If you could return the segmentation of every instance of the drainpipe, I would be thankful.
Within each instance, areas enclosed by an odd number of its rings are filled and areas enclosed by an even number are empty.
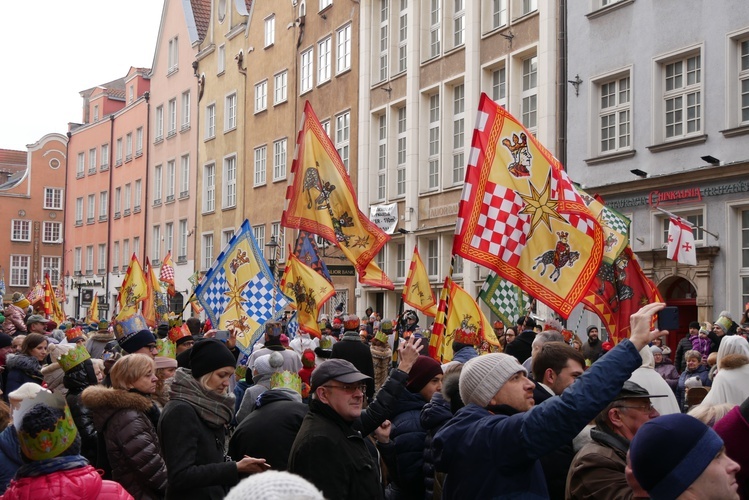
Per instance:
[[[247,140],[244,130],[246,127],[246,117],[244,113],[246,109],[247,81],[247,69],[242,67],[244,58],[243,52],[241,50],[235,58],[237,61],[238,72],[243,75],[244,79],[243,92],[242,91],[243,102],[242,111],[243,109],[242,126],[242,137],[243,157],[247,154],[246,142]],[[241,216],[239,222],[240,226],[245,217],[246,195],[244,187],[245,183],[241,183],[242,187]],[[238,158],[237,161],[235,177],[237,177],[240,170],[240,163]],[[238,193],[239,182],[236,182],[235,193]],[[241,169],[243,177],[246,175],[245,169]]]
[[[64,197],[65,203],[62,208],[64,208],[68,201],[68,193],[69,195],[68,186],[69,146],[72,134],[69,130],[67,133],[67,139],[65,150],[65,172]],[[66,268],[66,264],[65,264],[67,253],[68,239],[67,235],[63,232],[62,260],[62,264],[60,273],[60,277],[64,279]],[[64,232],[66,230],[67,210],[64,209],[62,215],[62,226]],[[64,283],[64,287],[67,287],[67,283]],[[72,293],[72,286],[71,291]]]
[[[146,201],[143,206],[144,224],[143,242],[142,249],[143,255],[138,257],[143,264],[145,261],[144,257],[146,253],[147,246],[148,224],[148,217],[150,204],[148,203],[149,175],[149,170],[150,164],[149,160],[150,134],[150,92],[148,91],[144,93],[147,108],[146,133],[146,146],[145,151],[146,173],[143,191],[141,194]]]
[[[105,302],[109,305],[110,289],[111,261],[112,245],[112,212],[114,205],[113,194],[113,171],[115,167],[114,162],[114,151],[115,147],[114,140],[114,113],[110,115],[110,130],[109,153],[109,197],[108,201],[109,207],[108,211],[107,232],[107,262],[106,266],[107,272],[105,278]],[[107,314],[112,314],[114,303],[107,312]]]
[[[566,36],[567,28],[567,0],[559,0],[559,4],[557,16],[557,55],[557,108],[556,112],[557,120],[557,157],[566,170],[567,156],[567,87],[567,40]]]

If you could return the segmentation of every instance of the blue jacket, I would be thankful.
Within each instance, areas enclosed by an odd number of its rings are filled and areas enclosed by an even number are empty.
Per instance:
[[[643,363],[637,350],[629,340],[623,340],[618,346],[597,362],[559,397],[553,397],[527,411],[509,415],[495,414],[472,403],[462,409],[436,434],[433,444],[436,456],[436,469],[448,473],[442,498],[517,498],[532,499],[549,498],[547,487],[539,458],[572,440],[618,393],[633,371]]]
[[[12,479],[15,477],[17,471],[23,464],[22,454],[16,431],[14,425],[8,425],[0,434],[0,496],[4,493]]]
[[[456,361],[464,364],[468,361],[473,358],[478,357],[478,354],[474,348],[470,346],[461,349],[454,353],[452,361]]]
[[[420,414],[426,402],[419,393],[413,393],[405,390],[400,394],[394,414],[391,418],[392,426],[390,438],[395,443],[396,462],[397,466],[395,470],[390,471],[393,480],[388,486],[386,492],[386,498],[390,499],[409,498],[423,498],[424,492],[423,459],[426,431],[422,427],[420,421]]]
[[[423,468],[425,492],[425,499],[430,500],[434,497],[435,469],[435,455],[432,443],[435,435],[453,416],[449,402],[445,400],[440,392],[435,392],[430,402],[425,405],[421,411],[420,418],[422,428],[426,430],[426,437],[424,447],[424,463]]]
[[[687,379],[695,377],[699,378],[703,386],[707,387],[712,385],[712,381],[709,377],[709,369],[704,365],[700,364],[695,371],[690,372],[686,368],[681,374],[677,384],[676,395],[680,409],[684,410],[686,404],[685,397],[685,383]]]

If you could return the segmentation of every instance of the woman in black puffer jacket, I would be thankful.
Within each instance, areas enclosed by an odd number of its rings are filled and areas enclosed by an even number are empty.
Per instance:
[[[82,403],[93,411],[96,429],[103,436],[109,461],[111,465],[113,479],[118,482],[136,499],[162,499],[166,493],[167,475],[165,463],[162,457],[156,430],[160,413],[150,398],[156,389],[155,366],[152,357],[141,354],[131,354],[118,360],[110,372],[112,387],[92,386],[84,390],[81,396]]]
[[[81,402],[81,394],[87,387],[97,385],[98,383],[93,364],[90,358],[72,366],[70,366],[63,362],[62,366],[65,371],[63,378],[63,385],[68,391],[65,397],[72,416],[81,437],[81,454],[93,465],[97,465],[97,432],[94,425],[93,412]]]

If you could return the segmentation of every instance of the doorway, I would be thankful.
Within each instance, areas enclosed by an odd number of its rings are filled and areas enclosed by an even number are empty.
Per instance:
[[[674,306],[678,307],[679,315],[679,326],[678,330],[671,330],[666,340],[666,345],[668,345],[672,352],[671,357],[672,361],[674,360],[677,346],[680,339],[688,335],[688,326],[690,322],[698,320],[698,314],[696,301],[697,291],[690,281],[682,277],[675,276],[666,279],[658,285],[659,292],[668,306]]]

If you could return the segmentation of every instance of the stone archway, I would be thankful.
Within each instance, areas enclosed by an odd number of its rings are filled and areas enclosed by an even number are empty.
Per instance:
[[[698,317],[697,296],[697,290],[693,283],[688,279],[682,276],[671,276],[667,277],[658,283],[658,289],[661,296],[668,306],[674,306],[678,307],[679,313],[679,328],[675,331],[671,330],[666,342],[674,354],[680,338],[688,335],[688,326],[690,322],[696,321]]]

